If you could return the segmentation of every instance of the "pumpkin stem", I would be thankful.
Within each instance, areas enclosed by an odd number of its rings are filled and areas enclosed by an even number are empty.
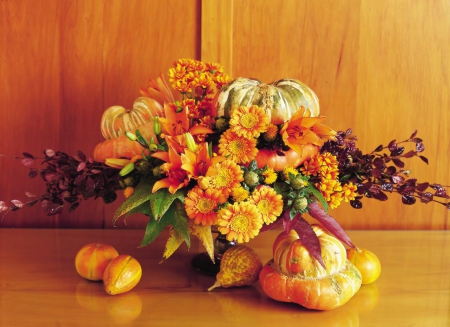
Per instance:
[[[214,289],[215,288],[220,287],[222,286],[220,282],[216,280],[214,284],[215,285],[212,285],[209,289],[208,287],[208,291],[210,291]]]

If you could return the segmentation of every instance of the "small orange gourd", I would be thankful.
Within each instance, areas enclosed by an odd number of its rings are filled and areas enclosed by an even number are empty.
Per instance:
[[[284,155],[279,155],[276,151],[268,148],[260,149],[259,150],[255,158],[259,169],[263,168],[267,165],[268,167],[278,171],[282,171],[285,167],[293,167],[295,168],[299,166],[305,161],[310,159],[318,153],[319,147],[311,144],[308,144],[303,147],[303,152],[301,155],[291,149],[285,151],[281,151]]]
[[[354,265],[347,260],[345,248],[341,242],[320,225],[311,226],[318,237],[321,248],[321,255],[325,264],[325,268],[311,255],[302,243],[297,233],[293,230],[286,234],[282,232],[276,239],[273,246],[273,258],[262,269],[259,276],[260,283],[264,292],[272,299],[285,302],[293,302],[310,309],[323,310],[330,310],[343,305],[358,291],[361,285],[361,275]]]
[[[110,245],[102,243],[91,243],[82,247],[77,253],[75,259],[75,266],[77,271],[80,276],[89,280],[96,281],[102,280],[104,271],[111,260],[115,258],[119,255],[116,249]]]
[[[132,256],[123,254],[118,256],[109,263],[104,272],[103,278],[103,282],[105,290],[108,294],[113,295],[119,294],[127,292],[135,287],[139,282],[141,278],[142,274],[142,269],[140,263],[134,258]]]

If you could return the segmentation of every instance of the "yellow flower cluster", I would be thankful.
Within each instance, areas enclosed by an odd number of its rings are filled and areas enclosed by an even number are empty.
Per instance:
[[[337,158],[329,153],[321,153],[307,161],[306,160],[300,170],[304,175],[320,177],[320,182],[314,184],[321,193],[331,208],[335,208],[339,206],[343,200],[347,202],[355,199],[357,186],[352,183],[342,185],[339,181],[339,171]]]

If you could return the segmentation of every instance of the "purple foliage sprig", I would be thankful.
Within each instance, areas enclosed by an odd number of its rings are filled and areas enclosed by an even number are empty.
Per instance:
[[[389,198],[386,193],[400,193],[403,204],[410,205],[415,204],[417,199],[424,203],[435,202],[443,205],[450,209],[450,197],[444,189],[450,187],[435,183],[420,182],[415,178],[409,178],[410,171],[406,169],[404,160],[409,158],[418,157],[428,165],[428,159],[421,154],[425,148],[416,131],[406,140],[398,142],[392,140],[387,146],[379,145],[372,153],[364,154],[355,146],[356,137],[351,135],[353,130],[349,129],[345,132],[338,132],[337,141],[327,141],[322,148],[320,152],[329,152],[336,156],[339,162],[340,182],[353,182],[358,188],[359,196],[349,203],[356,209],[362,208],[362,197],[372,198],[381,201],[385,201]],[[406,151],[404,144],[411,143],[415,146],[413,150]],[[440,201],[436,198],[448,200]]]
[[[23,153],[23,157],[13,157],[21,160],[22,164],[30,168],[28,175],[32,179],[39,175],[44,180],[46,187],[46,192],[39,197],[29,192],[24,193],[31,199],[24,203],[19,200],[11,200],[9,205],[0,200],[0,213],[6,214],[10,211],[16,211],[25,206],[32,206],[39,202],[48,215],[55,215],[61,213],[65,206],[70,213],[77,208],[82,200],[90,198],[102,198],[105,203],[111,203],[117,198],[116,191],[121,189],[119,170],[95,161],[91,158],[86,156],[83,152],[78,151],[77,156],[70,156],[63,152],[48,149],[44,151],[44,156],[42,164],[46,166],[39,170],[32,167],[37,158],[28,153]]]

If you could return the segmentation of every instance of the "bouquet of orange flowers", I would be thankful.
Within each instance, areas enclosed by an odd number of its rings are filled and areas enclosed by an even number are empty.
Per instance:
[[[320,115],[318,101],[313,91],[299,81],[284,79],[267,85],[255,80],[242,78],[230,80],[220,65],[188,59],[179,59],[169,71],[169,83],[161,76],[141,90],[141,96],[135,103],[131,112],[115,108],[114,112],[105,112],[101,125],[102,133],[107,139],[96,147],[93,160],[80,151],[76,157],[47,149],[44,153],[47,167],[39,172],[48,187],[46,193],[29,201],[28,206],[40,201],[49,214],[56,214],[66,206],[73,211],[82,200],[90,197],[103,198],[106,204],[115,201],[117,191],[123,190],[126,197],[112,220],[138,213],[147,215],[149,219],[141,246],[149,244],[169,225],[170,235],[162,258],[167,259],[184,241],[190,246],[190,235],[198,236],[213,261],[214,253],[212,230],[213,226],[230,241],[247,242],[263,231],[282,223],[284,231],[296,230],[313,256],[320,259],[320,248],[317,237],[303,215],[307,213],[316,219],[345,244],[352,246],[350,239],[328,211],[347,201],[355,208],[361,208],[363,197],[384,201],[387,193],[398,192],[404,204],[414,204],[418,198],[421,202],[438,202],[450,208],[445,188],[439,184],[419,183],[416,179],[408,178],[408,171],[404,169],[404,159],[416,156],[427,162],[421,154],[425,148],[415,132],[406,140],[379,147],[369,154],[363,154],[356,146],[356,139],[350,131],[337,132],[322,124],[326,117]],[[0,201],[0,213],[21,208],[23,203],[14,199],[9,206]],[[24,153],[23,164],[30,165],[36,159],[30,154]],[[407,152],[402,144],[408,142],[416,147]],[[168,84],[182,96],[178,100]],[[38,171],[31,168],[30,177],[39,175]]]

